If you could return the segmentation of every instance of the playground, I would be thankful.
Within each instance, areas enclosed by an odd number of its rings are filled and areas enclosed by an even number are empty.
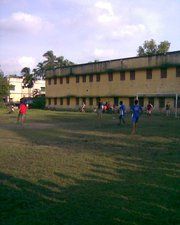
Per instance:
[[[118,125],[118,115],[103,114],[102,119],[98,119],[96,113],[64,112],[30,109],[27,114],[26,122],[23,126],[16,122],[17,112],[10,114],[4,109],[0,109],[0,225],[7,225],[114,225],[118,224],[125,225],[175,225],[180,223],[179,210],[179,183],[180,171],[179,157],[180,141],[180,120],[173,116],[167,117],[161,114],[154,114],[149,119],[145,113],[140,117],[137,134],[131,136],[131,129],[130,114],[126,118],[126,124]]]

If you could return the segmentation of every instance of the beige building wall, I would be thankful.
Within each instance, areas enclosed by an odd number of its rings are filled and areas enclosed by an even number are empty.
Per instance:
[[[79,106],[82,104],[83,98],[86,98],[86,106],[92,108],[97,106],[97,98],[101,98],[103,102],[108,102],[112,105],[116,102],[123,100],[125,104],[129,106],[132,101],[137,95],[141,98],[144,105],[147,105],[149,98],[153,99],[153,104],[157,110],[169,101],[174,108],[174,102],[175,94],[180,94],[180,77],[179,73],[180,67],[180,51],[176,52],[172,52],[165,55],[146,57],[138,57],[94,63],[78,65],[64,68],[58,68],[54,71],[47,71],[46,77],[46,95],[47,99],[46,103],[46,107],[68,108],[73,108],[77,107],[76,98],[79,98]],[[152,78],[147,80],[147,69],[151,69],[152,73]],[[125,71],[125,80],[121,80],[121,72]],[[135,79],[131,80],[131,71],[135,71]],[[163,79],[162,68],[166,73],[166,77]],[[109,81],[109,74],[112,74],[113,80]],[[97,76],[100,76],[100,82],[96,80]],[[71,100],[67,105],[67,98]],[[93,81],[90,82],[90,77],[93,77]],[[58,98],[54,103],[53,98]],[[79,82],[75,81],[79,76]],[[63,99],[63,105],[62,102],[59,98]],[[86,78],[86,82],[84,82],[85,76]],[[91,99],[91,105],[90,102],[90,97]]]

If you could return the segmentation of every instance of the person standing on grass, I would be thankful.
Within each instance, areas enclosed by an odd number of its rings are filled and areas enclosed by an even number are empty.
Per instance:
[[[149,102],[148,101],[147,110],[147,116],[150,117],[152,113],[153,107],[153,105]]]
[[[170,116],[170,103],[168,101],[165,107],[166,111],[166,116]]]
[[[123,101],[120,101],[119,114],[119,122],[120,126],[122,123],[125,124],[125,118],[124,120],[125,115],[125,111],[126,109],[124,103],[123,105]]]
[[[98,101],[97,115],[98,119],[101,119],[102,118],[103,108],[103,104],[101,100]]]
[[[132,125],[132,130],[131,134],[135,134],[137,129],[137,125],[139,118],[141,111],[142,113],[142,108],[138,103],[140,102],[136,99],[133,106],[131,107],[132,115],[132,123],[133,127]]]
[[[17,122],[21,122],[19,123],[24,124],[27,111],[27,106],[25,102],[21,101],[20,100],[19,112],[17,120]]]

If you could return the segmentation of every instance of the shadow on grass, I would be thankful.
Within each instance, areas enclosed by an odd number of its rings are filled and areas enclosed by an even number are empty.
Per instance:
[[[178,224],[178,213],[177,209],[178,205],[177,193],[173,190],[162,189],[160,184],[155,186],[151,185],[150,180],[143,184],[138,180],[141,175],[137,171],[133,172],[122,180],[120,176],[113,180],[103,179],[104,171],[98,166],[92,165],[92,174],[82,174],[82,178],[78,179],[58,172],[54,172],[57,181],[56,183],[48,180],[41,180],[36,183],[34,183],[2,173],[0,173],[0,222],[1,225],[48,225],[57,225],[61,224],[66,225],[88,225],[101,224],[105,225],[124,224],[133,224],[142,225],[147,224],[169,225]],[[62,179],[64,180],[69,179],[74,181],[74,184],[64,187],[59,184]],[[137,180],[131,179],[137,175]]]

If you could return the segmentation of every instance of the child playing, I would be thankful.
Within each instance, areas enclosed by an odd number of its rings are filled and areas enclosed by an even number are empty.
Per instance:
[[[125,118],[124,120],[125,114],[125,104],[124,106],[123,101],[120,101],[119,114],[119,122],[120,126],[122,123],[125,124]]]
[[[137,125],[139,118],[140,114],[142,111],[142,107],[138,104],[138,100],[136,99],[134,103],[136,103],[131,107],[132,115],[132,123],[133,125],[132,130],[132,134],[135,134],[137,129]]]
[[[27,110],[27,105],[23,102],[21,102],[19,108],[19,112],[17,120],[18,123],[20,121],[22,125],[25,121],[25,118]]]

